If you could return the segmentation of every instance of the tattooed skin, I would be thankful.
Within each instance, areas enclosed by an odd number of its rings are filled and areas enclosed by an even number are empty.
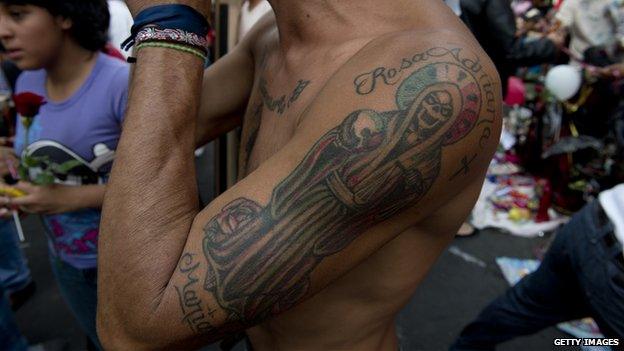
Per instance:
[[[239,158],[239,180],[245,177],[250,171],[248,168],[250,156],[256,141],[262,120],[263,111],[265,107],[271,111],[281,115],[296,102],[304,91],[309,85],[311,81],[305,80],[299,80],[297,86],[291,94],[286,102],[286,94],[278,99],[272,98],[268,92],[265,79],[260,79],[258,86],[258,93],[260,97],[259,102],[252,104],[252,111],[250,117],[245,120],[246,125],[241,136],[241,148]],[[262,69],[264,69],[266,57],[261,64]]]
[[[204,227],[203,250],[209,265],[203,287],[213,294],[219,304],[227,313],[231,322],[238,321],[250,325],[292,307],[307,294],[310,284],[310,274],[324,258],[343,250],[367,229],[391,217],[422,199],[440,175],[442,148],[464,138],[476,126],[482,103],[479,76],[481,69],[463,59],[460,50],[431,49],[428,56],[438,55],[436,62],[426,62],[412,69],[401,82],[396,81],[396,109],[390,111],[358,110],[349,114],[339,126],[331,130],[318,140],[295,170],[274,189],[266,207],[248,198],[235,199]],[[373,92],[374,88],[361,89]]]
[[[310,80],[299,80],[295,88],[288,98],[285,94],[278,98],[274,98],[269,94],[266,79],[260,79],[259,90],[264,104],[269,110],[277,113],[281,115],[293,104],[297,101],[303,92],[310,83]]]
[[[188,325],[196,333],[210,332],[213,328],[207,319],[207,316],[213,317],[215,311],[205,306],[199,297],[198,291],[201,287],[200,278],[196,272],[200,265],[199,261],[195,261],[195,255],[186,252],[182,257],[178,266],[179,272],[186,277],[186,283],[182,286],[175,286],[178,296],[180,305],[183,312],[183,318],[182,322]]]

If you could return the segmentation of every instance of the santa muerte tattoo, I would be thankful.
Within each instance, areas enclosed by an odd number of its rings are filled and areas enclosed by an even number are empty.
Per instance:
[[[440,174],[442,148],[463,139],[476,125],[482,107],[483,83],[479,82],[484,73],[477,60],[467,60],[460,49],[435,48],[427,51],[427,57],[392,75],[395,80],[400,72],[403,80],[389,81],[378,74],[369,77],[385,84],[396,85],[396,109],[391,111],[357,110],[346,116],[343,122],[319,139],[295,170],[276,187],[268,204],[263,205],[246,198],[236,199],[222,209],[204,228],[203,251],[208,267],[203,287],[212,294],[227,314],[230,322],[250,325],[294,306],[307,294],[310,284],[310,275],[323,259],[344,249],[366,230],[417,203],[429,190]],[[359,90],[371,94],[375,89],[374,85]]]

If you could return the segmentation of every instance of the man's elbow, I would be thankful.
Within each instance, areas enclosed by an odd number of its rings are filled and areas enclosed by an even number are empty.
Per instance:
[[[100,342],[104,350],[109,350],[113,351],[122,350],[156,350],[168,348],[164,339],[166,333],[162,332],[167,323],[155,323],[148,317],[144,318],[138,315],[138,313],[129,309],[120,314],[115,314],[103,308],[99,305],[96,321],[97,334]]]
[[[213,333],[203,334],[197,334],[185,329],[186,325],[179,325],[183,328],[177,328],[171,324],[173,318],[179,324],[179,320],[169,315],[160,315],[154,314],[147,318],[127,319],[121,322],[119,318],[110,317],[98,310],[97,321],[97,331],[100,342],[104,350],[117,351],[134,350],[138,351],[147,350],[197,349],[221,339],[224,335],[220,333],[220,326],[214,326]]]
[[[144,350],[153,349],[149,345],[138,341],[142,338],[137,337],[143,331],[132,330],[136,328],[127,327],[125,324],[112,318],[102,316],[105,314],[98,312],[96,322],[97,332],[99,340],[104,350]]]

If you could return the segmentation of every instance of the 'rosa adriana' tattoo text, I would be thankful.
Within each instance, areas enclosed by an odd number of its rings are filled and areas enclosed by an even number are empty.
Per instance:
[[[479,81],[480,70],[468,65],[459,50],[435,49],[436,59],[413,63],[410,71],[400,82],[396,82],[395,109],[388,111],[377,111],[365,108],[348,114],[340,125],[329,131],[317,141],[294,171],[273,189],[270,201],[265,206],[247,198],[238,198],[227,205],[204,226],[203,251],[208,264],[203,287],[213,295],[228,317],[228,322],[250,325],[294,306],[309,292],[311,273],[323,259],[344,249],[366,230],[416,203],[425,196],[439,176],[443,149],[467,136],[477,125],[482,105],[483,88]]]
[[[484,118],[480,119],[477,125],[481,130],[481,136],[479,142],[480,149],[484,149],[485,144],[492,136],[492,128],[495,123],[497,108],[497,101],[496,97],[500,92],[500,88],[484,70],[479,58],[463,57],[461,48],[454,48],[434,47],[409,57],[405,57],[393,67],[380,66],[359,75],[354,79],[355,92],[360,95],[367,95],[373,93],[380,84],[393,86],[402,81],[405,75],[412,71],[414,66],[432,61],[451,57],[478,80],[481,90],[481,94],[485,99],[486,109]],[[469,174],[471,163],[477,158],[477,154],[463,156],[459,169],[451,175],[451,180],[461,175]]]

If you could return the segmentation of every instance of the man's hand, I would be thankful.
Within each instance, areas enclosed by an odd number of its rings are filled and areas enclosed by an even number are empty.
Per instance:
[[[137,17],[135,16],[144,9],[150,7],[159,5],[170,4],[175,4],[186,5],[192,7],[206,17],[210,16],[211,0],[127,0],[126,3],[131,12],[133,17]]]
[[[41,186],[35,185],[31,183],[21,181],[13,187],[28,194],[21,197],[13,198],[10,205],[19,207],[23,212],[37,214],[53,214],[67,212],[71,211],[70,203],[73,201],[68,194],[69,186],[55,184],[51,185]]]

